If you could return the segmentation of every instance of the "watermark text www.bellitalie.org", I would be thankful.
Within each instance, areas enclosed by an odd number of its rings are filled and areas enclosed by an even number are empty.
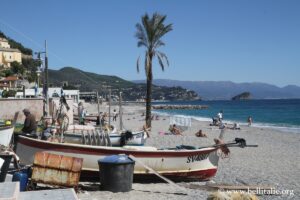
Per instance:
[[[270,195],[283,196],[287,196],[291,197],[294,196],[294,191],[292,190],[278,190],[274,188],[266,189],[262,189],[258,187],[256,189],[240,190],[218,190],[220,191],[230,193],[238,192],[243,193],[253,194],[260,195]]]

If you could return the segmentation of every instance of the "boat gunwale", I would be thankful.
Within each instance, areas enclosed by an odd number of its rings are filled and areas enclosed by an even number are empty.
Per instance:
[[[185,149],[173,150],[175,149],[154,150],[150,150],[144,149],[146,150],[136,149],[128,149],[120,147],[95,146],[89,145],[76,144],[64,143],[56,143],[27,137],[19,135],[18,138],[18,143],[28,146],[52,151],[59,151],[63,150],[63,152],[78,153],[92,155],[120,154],[128,154],[126,155],[132,154],[139,157],[147,156],[156,157],[164,157],[162,156],[171,157],[182,157],[195,155],[211,153],[217,150],[217,147],[209,147],[198,149],[193,149],[189,150]]]
[[[15,127],[11,126],[5,126],[7,125],[3,126],[0,126],[0,131],[4,130],[13,129]]]

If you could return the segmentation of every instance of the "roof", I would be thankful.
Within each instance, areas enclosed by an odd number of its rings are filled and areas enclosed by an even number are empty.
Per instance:
[[[0,51],[11,52],[20,52],[20,53],[22,52],[18,49],[8,48],[4,48],[0,47]]]
[[[0,82],[10,81],[14,81],[18,80],[18,77],[16,76],[9,76],[5,78],[6,79],[0,80]]]
[[[9,41],[5,38],[0,37],[0,41],[8,42]]]

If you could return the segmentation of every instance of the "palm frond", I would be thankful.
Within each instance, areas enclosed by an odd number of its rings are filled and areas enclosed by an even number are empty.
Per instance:
[[[159,40],[158,39],[154,45],[155,50],[156,49],[162,46],[165,46],[165,43],[163,41]]]
[[[139,41],[137,45],[139,47],[143,46],[148,47],[147,43],[146,43],[143,41]]]
[[[143,27],[141,24],[136,24],[137,31],[135,35],[135,36],[138,40],[138,47],[142,46],[146,46],[147,48],[148,44],[147,36]]]
[[[161,39],[165,34],[169,32],[173,29],[172,24],[165,25],[166,15],[161,15],[155,12],[150,18],[148,14],[143,15],[141,19],[141,23],[136,24],[137,31],[135,35],[138,40],[137,47],[146,46],[145,61],[145,71],[147,78],[152,78],[152,58],[157,57],[159,64],[164,72],[164,70],[166,65],[169,66],[169,62],[167,57],[164,53],[157,51],[158,48],[165,45],[165,44]],[[140,56],[137,61],[137,68],[139,72],[139,64]]]
[[[159,54],[166,62],[169,67],[169,61],[167,56],[165,56],[167,55],[162,52],[158,51],[156,52],[158,56]]]
[[[140,56],[139,56],[136,63],[137,70],[138,74],[140,72],[139,68]]]
[[[164,66],[163,59],[160,54],[157,54],[158,61],[161,67],[161,68],[163,72],[165,67]]]

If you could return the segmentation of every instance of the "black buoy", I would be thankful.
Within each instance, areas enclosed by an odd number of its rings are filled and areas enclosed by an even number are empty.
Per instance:
[[[126,155],[111,155],[113,156],[108,156],[102,159],[98,160],[100,175],[101,189],[113,192],[127,192],[131,190],[132,188],[133,177],[134,167],[135,162]]]

